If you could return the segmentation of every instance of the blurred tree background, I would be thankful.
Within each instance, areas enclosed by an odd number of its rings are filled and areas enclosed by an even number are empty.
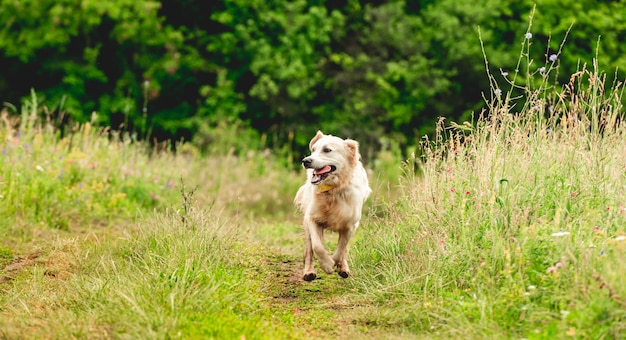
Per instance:
[[[609,72],[626,67],[626,8],[623,1],[559,0],[486,0],[468,3],[451,0],[360,1],[246,0],[203,1],[199,0],[0,0],[0,99],[15,110],[33,88],[58,122],[88,121],[96,111],[99,123],[136,133],[138,137],[159,140],[192,140],[207,148],[225,126],[237,126],[240,146],[286,144],[300,151],[317,129],[357,139],[367,146],[370,153],[389,142],[402,146],[415,144],[423,135],[432,133],[435,121],[441,116],[454,120],[470,119],[472,112],[479,112],[490,89],[478,35],[479,27],[492,74],[503,82],[501,71],[514,72],[532,9],[536,5],[532,30],[533,59],[539,69],[557,51],[571,24],[575,23],[559,56],[559,82],[565,83],[582,62],[590,63],[597,53],[601,67]]]

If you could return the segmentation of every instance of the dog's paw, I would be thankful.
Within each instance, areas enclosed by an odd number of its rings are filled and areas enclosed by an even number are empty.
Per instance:
[[[316,274],[314,273],[306,273],[305,275],[304,273],[303,280],[306,281],[312,281],[316,279]]]
[[[337,271],[338,275],[344,279],[349,277],[350,275],[350,271],[348,265],[346,261],[339,261],[336,263]]]
[[[325,263],[320,262],[320,267],[328,274],[332,274],[334,271],[334,263],[331,262]]]

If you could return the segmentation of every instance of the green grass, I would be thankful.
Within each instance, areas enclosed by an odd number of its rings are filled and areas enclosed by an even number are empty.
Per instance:
[[[489,110],[475,121],[452,130],[440,126],[434,142],[425,142],[420,166],[423,176],[406,176],[402,198],[385,208],[383,217],[370,220],[368,234],[354,246],[353,257],[357,272],[374,274],[352,280],[359,293],[385,307],[369,309],[364,322],[381,323],[431,337],[504,338],[621,338],[626,336],[626,293],[622,265],[626,249],[626,133],[618,121],[622,115],[621,88],[616,86],[604,94],[603,75],[585,70],[574,76],[560,99],[545,88],[529,90],[525,98],[532,98],[518,114],[510,108],[514,101],[509,98],[495,98]],[[551,112],[547,110],[546,100],[554,103]]]
[[[83,124],[63,135],[40,116],[42,110],[34,104],[25,106],[19,121],[3,112],[0,141],[0,338],[254,339],[349,338],[401,339],[496,338],[560,339],[577,338],[622,338],[626,336],[626,278],[623,263],[626,253],[626,134],[622,125],[621,86],[605,86],[603,74],[583,68],[566,87],[549,85],[551,65],[546,73],[525,73],[540,79],[522,88],[510,82],[511,92],[494,82],[486,110],[469,123],[438,125],[438,134],[431,140],[424,140],[418,154],[403,162],[400,150],[390,146],[369,162],[374,193],[365,208],[364,219],[351,245],[351,279],[325,274],[313,282],[301,281],[302,232],[292,199],[305,174],[291,170],[284,156],[259,149],[236,155],[227,151],[201,155],[192,144],[179,144],[176,152],[152,148],[127,136]],[[224,130],[228,141],[236,137],[236,130]],[[334,247],[334,237],[327,237],[328,247]]]

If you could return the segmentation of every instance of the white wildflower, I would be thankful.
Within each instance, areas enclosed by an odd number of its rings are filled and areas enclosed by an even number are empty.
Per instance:
[[[559,232],[558,232],[551,234],[551,236],[556,237],[560,237],[570,235],[570,232],[565,231],[561,231]]]

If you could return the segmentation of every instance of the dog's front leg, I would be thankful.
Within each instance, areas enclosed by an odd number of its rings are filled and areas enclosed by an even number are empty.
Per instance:
[[[349,242],[351,238],[354,233],[354,229],[352,228],[339,232],[337,247],[332,257],[337,268],[338,275],[343,278],[347,278],[350,274],[347,260],[348,256],[348,252]]]
[[[312,244],[309,229],[305,222],[304,230],[305,242],[304,259],[304,263],[303,278],[306,281],[311,281],[316,278],[316,274],[314,269],[313,258],[313,251]]]
[[[316,223],[312,221],[308,222],[309,229],[309,234],[311,242],[312,249],[314,253],[317,257],[320,263],[320,267],[327,273],[330,274],[334,272],[334,266],[335,262],[327,251],[324,246],[323,239],[323,235],[324,229]]]

